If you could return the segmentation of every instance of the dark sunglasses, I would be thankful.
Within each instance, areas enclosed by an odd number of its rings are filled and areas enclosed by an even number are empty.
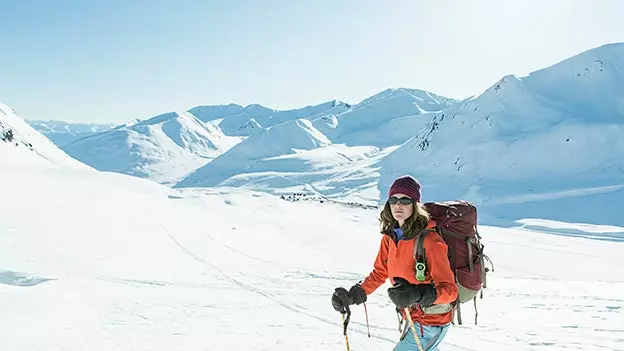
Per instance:
[[[407,197],[398,198],[393,196],[388,199],[388,203],[392,205],[399,203],[402,205],[408,205],[413,203],[413,201],[411,198]]]

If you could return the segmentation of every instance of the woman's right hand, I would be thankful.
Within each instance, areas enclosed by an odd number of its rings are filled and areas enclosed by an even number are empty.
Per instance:
[[[332,305],[335,310],[342,313],[346,313],[346,307],[353,303],[349,296],[349,292],[343,287],[339,287],[335,289],[335,290],[332,296]]]
[[[336,288],[332,296],[332,305],[335,310],[342,313],[346,313],[346,307],[350,305],[356,304],[360,304],[366,301],[367,297],[365,292],[359,284],[355,284],[355,285],[351,287],[349,291],[342,287]]]

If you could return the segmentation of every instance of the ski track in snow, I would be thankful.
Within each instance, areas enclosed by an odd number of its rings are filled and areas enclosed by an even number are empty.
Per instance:
[[[501,294],[500,289],[494,288],[486,290],[486,297],[499,295],[507,299],[529,299],[548,302],[534,302],[521,307],[526,310],[542,310],[559,312],[570,311],[577,313],[585,313],[588,308],[595,312],[587,318],[606,320],[605,314],[619,314],[624,307],[624,300],[591,296],[581,296],[552,298],[552,294],[548,292],[538,294],[533,291],[519,292],[508,292]],[[246,284],[234,278],[214,263],[194,253],[178,241],[170,232],[165,230],[178,247],[198,262],[209,265],[228,281],[242,289],[255,293],[283,307],[289,311],[305,315],[311,318],[341,328],[341,324],[316,315],[309,310],[298,304],[287,304],[275,298],[275,293]],[[546,347],[551,346],[559,348],[578,347],[584,349],[581,342],[572,342],[568,345],[561,345],[560,341],[536,341],[539,334],[531,329],[526,330],[516,330],[512,333],[504,336],[516,342],[510,342],[481,337],[479,341],[496,347],[507,346],[518,350],[518,341],[526,345],[519,348],[526,350],[533,350],[537,347]],[[617,329],[591,328],[585,328],[572,324],[561,326],[554,326],[552,331],[561,334],[563,330],[571,330],[573,335],[578,329],[585,329],[589,333],[609,332],[614,333],[624,333],[624,330]],[[563,283],[588,282],[581,280],[561,280],[550,277],[519,277],[499,277],[500,280],[537,280],[559,284]],[[396,328],[385,327],[371,323],[370,327],[372,331],[371,337],[394,344],[397,339],[390,337],[379,336],[376,332],[395,332]],[[279,264],[256,257],[233,248],[207,235],[208,239],[225,247],[229,250],[249,259],[256,260],[283,269]],[[351,320],[349,332],[367,336],[366,324]],[[466,346],[451,342],[446,342],[444,350],[450,350],[452,346],[462,350],[477,350]],[[560,253],[571,253],[565,250],[550,249],[531,245],[519,245],[533,249],[538,249]],[[472,317],[470,312],[465,312],[464,323],[469,324]],[[596,336],[592,338],[607,342],[612,341],[610,337]],[[595,255],[591,257],[607,260],[610,259]],[[514,270],[517,272],[529,274],[533,273]],[[293,278],[285,273],[284,278]],[[604,348],[597,343],[596,347]],[[325,277],[330,280],[334,277]],[[505,333],[501,328],[501,334]]]
[[[300,314],[306,315],[312,318],[327,324],[334,325],[338,327],[342,327],[341,323],[336,323],[312,313],[310,311],[299,305],[287,304],[276,299],[273,294],[267,291],[244,283],[232,277],[225,272],[212,262],[194,253],[179,242],[164,226],[163,229],[177,246],[188,255],[199,263],[206,264],[210,266],[221,275],[221,276],[240,288],[257,294],[283,307],[287,310]],[[375,335],[371,335],[371,337],[390,342],[395,344],[395,340]],[[364,335],[368,335],[366,331],[350,328],[354,331]],[[234,251],[246,257],[257,259],[241,252],[235,249]],[[275,263],[262,260],[261,261],[274,265]],[[372,324],[370,328],[375,328]]]

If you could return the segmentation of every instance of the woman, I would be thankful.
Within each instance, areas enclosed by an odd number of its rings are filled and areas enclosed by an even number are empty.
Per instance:
[[[457,299],[458,289],[447,255],[448,247],[439,234],[435,230],[436,223],[431,218],[421,203],[421,186],[417,180],[408,175],[395,179],[389,190],[388,199],[380,215],[380,221],[382,236],[380,248],[372,271],[361,284],[356,284],[347,290],[341,287],[337,288],[332,297],[332,306],[338,311],[344,312],[345,306],[364,303],[369,295],[390,278],[392,285],[388,290],[389,297],[401,312],[406,319],[405,308],[409,309],[410,315],[416,326],[417,337],[423,350],[437,350],[453,319],[452,303]],[[393,351],[419,350],[418,345],[410,327],[406,324],[399,342]],[[418,262],[425,263],[416,268],[417,261],[414,255],[414,249],[420,235],[424,235],[422,242],[425,252],[424,258],[418,258]]]

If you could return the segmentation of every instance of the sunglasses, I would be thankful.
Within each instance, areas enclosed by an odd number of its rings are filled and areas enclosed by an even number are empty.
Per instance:
[[[402,205],[408,205],[413,203],[413,201],[411,198],[407,197],[398,198],[393,196],[388,199],[388,203],[392,205],[399,203]]]

